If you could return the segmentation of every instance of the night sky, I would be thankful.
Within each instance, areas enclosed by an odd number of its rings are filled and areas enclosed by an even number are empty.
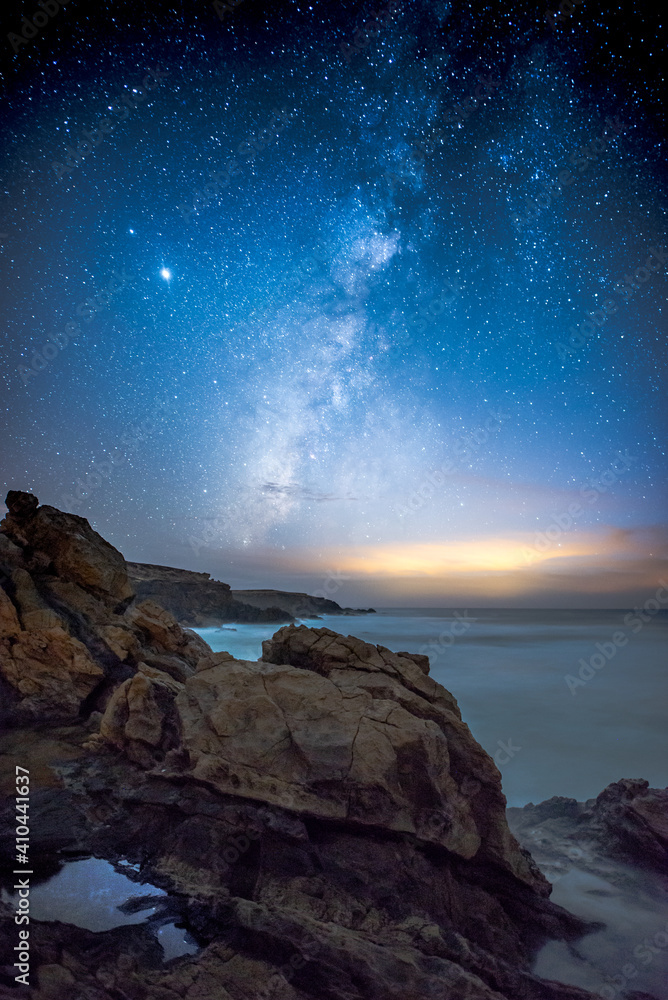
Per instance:
[[[336,578],[335,598],[342,604],[621,607],[650,598],[668,574],[666,515],[666,276],[668,245],[662,67],[666,52],[658,5],[563,4],[559,22],[546,17],[549,5],[396,2],[391,10],[362,3],[179,3],[156,6],[45,2],[4,5],[2,25],[2,172],[0,188],[0,290],[2,309],[3,488],[30,490],[43,502],[83,515],[128,558],[209,572],[234,586],[316,590]]]

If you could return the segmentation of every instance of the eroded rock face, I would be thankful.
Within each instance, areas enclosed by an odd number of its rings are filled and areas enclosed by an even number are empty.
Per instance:
[[[228,653],[213,654],[199,662],[196,672],[181,686],[161,679],[157,672],[125,681],[107,706],[100,733],[138,762],[163,761],[166,753],[179,749],[181,763],[167,774],[189,776],[223,793],[263,801],[313,817],[412,834],[422,842],[438,845],[466,860],[481,853],[545,896],[549,887],[519,849],[506,826],[499,772],[463,723],[454,697],[425,673],[425,658],[396,653],[323,629],[288,626],[264,643],[262,662],[235,661]]]
[[[91,528],[86,519],[39,504],[36,496],[11,490],[5,500],[10,511],[0,524],[0,681],[4,719],[45,721],[75,717],[92,697],[91,707],[104,707],[107,696],[122,680],[134,674],[140,663],[155,666],[183,682],[209,648],[196,634],[184,631],[165,610],[149,602],[131,605],[134,596],[122,555]]]
[[[508,810],[512,825],[518,836],[539,851],[544,848],[547,862],[567,860],[567,851],[562,845],[588,843],[601,855],[631,865],[644,872],[661,876],[668,885],[668,789],[652,789],[645,779],[623,779],[608,786],[595,798],[583,803],[570,798],[554,797],[542,803]],[[576,856],[581,856],[582,850],[577,848]]]
[[[228,622],[284,622],[293,620],[293,615],[282,606],[276,606],[277,602],[271,602],[262,607],[236,599],[228,584],[211,579],[209,573],[201,573],[163,566],[138,563],[127,563],[131,582],[140,600],[150,600],[167,609],[182,626],[209,627]]]
[[[117,550],[92,529],[86,519],[77,515],[64,513],[48,505],[38,506],[38,500],[30,494],[10,491],[5,499],[9,512],[1,523],[0,527],[13,541],[38,553],[49,560],[55,575],[64,581],[71,581],[108,599],[115,599],[117,603],[130,600],[134,594],[129,582],[124,558]]]

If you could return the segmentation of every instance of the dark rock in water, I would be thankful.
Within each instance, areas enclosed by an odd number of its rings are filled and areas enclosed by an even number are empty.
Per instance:
[[[197,627],[219,626],[222,622],[240,622],[251,623],[274,622],[280,623],[292,621],[294,616],[282,607],[271,605],[261,608],[237,599],[228,584],[211,579],[209,574],[195,572],[162,566],[128,562],[127,568],[131,582],[139,598],[152,600],[168,610],[181,625]]]
[[[549,942],[538,954],[535,971],[546,978],[567,977],[570,981],[593,989],[606,1000],[654,998],[668,1000],[665,965],[653,958],[664,954],[668,943],[668,789],[650,789],[646,780],[624,779],[610,785],[595,798],[583,803],[556,797],[539,804],[506,810],[510,827],[524,848],[530,851],[543,873],[552,881],[554,900],[582,918],[599,921],[603,929],[588,935],[571,950],[559,942]]]
[[[543,832],[551,829],[574,843],[586,841],[594,845],[600,854],[630,864],[642,870],[661,875],[668,882],[668,789],[651,789],[645,779],[623,779],[608,786],[595,798],[581,804],[573,799],[555,797],[537,805],[529,804],[521,809],[513,808],[507,811],[513,829],[520,838],[526,839],[527,831],[540,826]]]
[[[582,989],[541,979],[531,972],[531,959],[545,940],[575,941],[592,926],[550,902],[550,885],[508,829],[499,771],[462,721],[455,698],[430,677],[426,657],[387,650],[326,629],[287,626],[264,644],[262,661],[248,662],[211,650],[156,603],[134,601],[122,557],[83,520],[14,496],[0,536],[3,703],[14,726],[0,733],[0,782],[8,793],[0,820],[0,863],[13,870],[15,762],[31,771],[31,867],[43,875],[53,872],[64,855],[138,864],[142,879],[169,894],[170,911],[202,947],[167,964],[156,938],[143,924],[94,933],[60,922],[30,922],[31,1000],[278,1000],[464,1000],[582,1000],[593,995]],[[0,902],[0,997],[16,997],[13,964],[17,932],[12,907]],[[642,789],[626,789],[635,814],[643,816]],[[652,837],[661,833],[660,821],[651,818]]]

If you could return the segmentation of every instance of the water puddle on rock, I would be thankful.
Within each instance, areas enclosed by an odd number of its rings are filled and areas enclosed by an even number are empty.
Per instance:
[[[147,883],[138,883],[116,869],[120,867],[136,873],[138,866],[122,860],[116,867],[103,859],[90,858],[66,862],[59,872],[41,884],[30,887],[30,917],[39,921],[58,921],[96,932],[106,931],[124,925],[144,923],[157,915],[154,931],[163,951],[165,961],[199,951],[198,945],[185,929],[177,927],[172,918],[160,922],[159,915],[169,897],[165,891]],[[11,896],[3,890],[2,899],[16,905],[19,896]]]

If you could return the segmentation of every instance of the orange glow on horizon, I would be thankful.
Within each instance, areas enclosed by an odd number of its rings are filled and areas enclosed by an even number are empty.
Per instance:
[[[317,573],[337,575],[350,585],[390,597],[431,600],[450,595],[464,600],[515,599],[543,592],[588,595],[612,595],[631,589],[650,592],[654,590],[660,577],[668,580],[668,552],[655,535],[653,541],[636,534],[607,527],[585,533],[565,533],[553,543],[535,548],[535,533],[429,543],[401,541],[318,550],[306,549],[281,553],[265,550],[267,561],[281,570],[312,577]]]

